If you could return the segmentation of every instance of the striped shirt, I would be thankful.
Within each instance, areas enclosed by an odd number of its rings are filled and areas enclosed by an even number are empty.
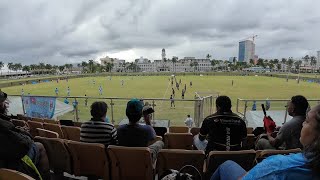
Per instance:
[[[81,126],[80,140],[81,142],[94,143],[101,143],[107,146],[111,144],[117,144],[117,131],[113,124],[108,123],[100,121],[90,121],[83,123]]]

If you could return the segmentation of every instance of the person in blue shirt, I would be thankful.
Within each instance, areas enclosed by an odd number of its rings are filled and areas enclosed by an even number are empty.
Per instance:
[[[59,92],[58,88],[56,86],[55,91],[56,96],[58,96]]]
[[[157,141],[150,145],[148,144],[152,142],[156,139],[156,134],[152,126],[148,125],[140,125],[139,122],[143,114],[143,105],[141,101],[137,99],[131,99],[127,104],[126,111],[126,115],[129,119],[129,123],[119,126],[117,130],[118,140],[118,142],[120,146],[134,147],[147,147],[150,149],[152,156],[152,160],[155,162],[158,152],[163,148],[164,144],[162,141]]]
[[[236,163],[232,161],[227,161],[220,165],[213,175],[211,176],[211,180],[222,179],[220,180],[229,179],[235,179],[250,180],[257,179],[261,180],[274,179],[301,179],[305,180],[312,179],[320,179],[320,105],[317,105],[310,110],[307,115],[302,127],[300,141],[304,148],[302,153],[299,153],[287,155],[277,155],[271,156],[267,158],[247,172],[241,167]]]

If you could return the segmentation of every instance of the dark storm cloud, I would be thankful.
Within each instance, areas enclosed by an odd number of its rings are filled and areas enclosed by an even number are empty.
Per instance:
[[[320,31],[320,24],[318,20],[320,16],[318,9],[320,2],[313,0],[286,0],[282,1],[274,0],[265,1],[261,0],[204,0],[200,1],[188,0],[179,1],[169,0],[156,1],[146,0],[124,0],[120,1],[114,0],[73,0],[65,1],[59,0],[55,1],[35,0],[26,1],[12,0],[5,0],[0,2],[0,60],[7,62],[12,61],[26,63],[48,62],[59,64],[99,58],[104,53],[134,50],[137,55],[147,57],[151,59],[159,59],[161,49],[166,48],[168,57],[177,56],[181,57],[188,56],[203,57],[208,53],[212,54],[215,59],[226,59],[231,56],[238,56],[238,42],[257,33],[256,46],[256,52],[260,57],[269,58],[278,58],[290,56],[300,57],[307,53],[313,54],[320,48],[318,32]],[[138,57],[132,57],[126,60],[131,60]]]

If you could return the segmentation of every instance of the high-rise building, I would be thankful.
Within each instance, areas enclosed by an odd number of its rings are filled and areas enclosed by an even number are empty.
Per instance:
[[[320,66],[320,51],[317,51],[317,63],[316,66],[318,70]]]
[[[238,61],[241,62],[245,62],[249,63],[251,58],[253,60],[254,60],[255,52],[255,43],[254,45],[253,41],[249,40],[244,40],[246,41],[240,41],[239,44],[239,52]]]

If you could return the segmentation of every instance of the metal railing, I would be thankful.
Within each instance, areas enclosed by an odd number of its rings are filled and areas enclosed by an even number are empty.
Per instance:
[[[155,111],[153,115],[153,119],[162,120],[160,119],[174,120],[172,124],[181,125],[183,121],[189,113],[193,117],[196,125],[199,126],[204,117],[208,115],[212,112],[213,100],[213,96],[207,96],[202,98],[201,97],[193,99],[174,99],[175,103],[175,107],[170,107],[171,101],[170,99],[160,98],[137,98],[144,102],[148,102],[149,105],[152,106]],[[53,97],[62,102],[64,99],[68,99],[71,103],[76,101],[77,103],[72,112],[69,112],[64,115],[58,117],[58,119],[72,119],[75,121],[82,121],[87,120],[91,117],[90,112],[90,106],[93,102],[98,101],[103,101],[107,102],[108,106],[108,110],[107,114],[109,117],[112,123],[120,123],[118,122],[126,118],[125,113],[126,103],[133,98],[113,97],[104,97],[82,96],[49,96],[29,95],[25,95],[25,97],[46,97],[51,98]],[[20,95],[8,95],[15,97],[23,97]],[[87,98],[87,105],[84,103]],[[24,108],[23,110],[24,114],[25,112]],[[22,105],[24,103],[21,101]]]
[[[241,115],[242,115],[245,120],[248,109],[248,107],[252,107],[253,103],[256,102],[256,106],[258,110],[259,109],[261,108],[257,105],[265,104],[267,100],[268,101],[270,102],[272,106],[271,106],[270,110],[285,110],[284,122],[285,124],[288,115],[287,112],[288,109],[287,104],[290,100],[291,99],[244,99],[238,98],[236,104],[236,112]],[[310,107],[312,107],[317,104],[320,104],[320,99],[308,99],[308,100]],[[241,110],[242,108],[242,112]]]

